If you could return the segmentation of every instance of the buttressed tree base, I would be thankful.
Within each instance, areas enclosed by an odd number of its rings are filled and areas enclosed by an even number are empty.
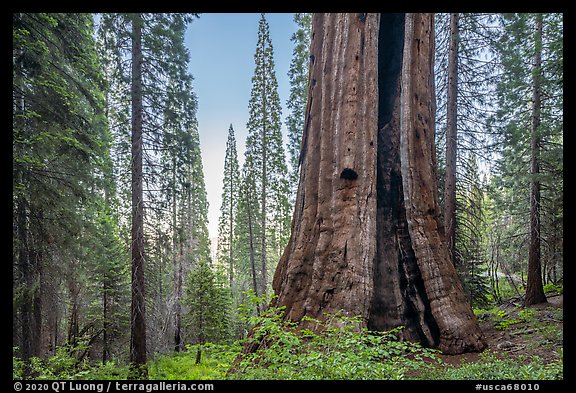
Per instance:
[[[363,14],[315,14],[313,18],[308,101],[300,158],[301,170],[290,240],[279,262],[273,281],[273,287],[277,295],[273,305],[285,306],[286,318],[308,327],[304,316],[324,319],[326,314],[341,312],[349,316],[361,315],[366,327],[375,330],[387,330],[403,325],[402,337],[451,354],[483,350],[486,343],[452,263],[445,241],[443,227],[439,218],[434,137],[435,95],[433,82],[434,26],[433,14]]]

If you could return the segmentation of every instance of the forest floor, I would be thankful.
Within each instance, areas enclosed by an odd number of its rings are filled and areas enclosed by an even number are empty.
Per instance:
[[[546,364],[562,359],[563,343],[563,294],[558,294],[548,295],[548,302],[524,308],[518,299],[512,299],[490,310],[477,312],[481,328],[485,336],[488,346],[484,353],[467,353],[459,355],[438,355],[443,364],[439,367],[457,367],[462,365],[481,362],[488,352],[496,358],[516,359],[520,363],[528,363],[531,359],[538,357]]]
[[[357,356],[357,350],[371,350],[365,345],[351,353],[334,351],[333,337],[326,336],[316,345],[328,345],[329,350],[323,362],[320,358],[311,357],[311,353],[303,354],[305,361],[316,362],[314,366],[318,373],[305,374],[310,379],[330,379],[337,375],[336,379],[349,378],[348,367],[352,364],[340,362],[344,353],[361,362],[362,372],[355,372],[353,379],[372,379],[377,372],[378,379],[459,380],[521,380],[563,379],[563,294],[548,293],[548,302],[524,308],[519,298],[509,299],[500,304],[474,310],[486,339],[488,346],[483,352],[457,355],[445,355],[435,351],[433,356],[409,359],[399,365],[391,363],[389,359],[379,368]],[[228,371],[233,361],[238,355],[241,348],[238,344],[230,345],[204,344],[202,348],[203,358],[201,364],[196,364],[197,347],[181,352],[155,356],[149,363],[149,378],[156,380],[178,380],[229,379]],[[128,364],[120,361],[111,361],[104,364],[92,365],[85,363],[79,368],[73,353],[65,350],[44,361],[38,360],[35,364],[36,379],[127,379]],[[235,375],[239,379],[276,379],[278,370],[283,370],[285,379],[301,377],[300,358],[288,348],[288,352],[277,353],[267,360],[272,366],[272,372],[260,366],[245,370],[246,375]],[[20,379],[23,365],[21,360],[13,357],[13,379]],[[365,343],[356,335],[347,338],[359,343]],[[278,330],[278,337],[287,339],[286,335]],[[269,319],[268,326],[280,327]],[[289,362],[284,359],[284,355],[288,356]]]

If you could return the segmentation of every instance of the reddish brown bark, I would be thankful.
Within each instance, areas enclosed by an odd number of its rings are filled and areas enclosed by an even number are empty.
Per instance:
[[[311,49],[314,59],[310,76],[309,105],[304,134],[303,161],[291,236],[288,246],[279,263],[272,285],[279,296],[279,304],[286,305],[287,317],[299,321],[304,315],[322,318],[323,313],[334,313],[341,310],[346,314],[368,316],[372,293],[372,276],[375,242],[371,235],[375,232],[375,200],[377,105],[377,57],[378,15],[354,14],[332,15],[316,14],[313,19],[312,44]]]
[[[429,14],[316,14],[313,19],[309,92],[301,158],[302,165],[290,240],[276,270],[273,286],[278,297],[274,304],[286,307],[286,318],[305,324],[304,316],[323,319],[326,313],[342,312],[347,315],[360,315],[370,329],[384,330],[403,325],[405,338],[438,347],[447,353],[482,350],[486,345],[451,262],[438,213],[434,144],[433,33],[433,16]]]
[[[433,67],[434,45],[434,22],[432,14],[407,14],[406,19],[401,101],[401,165],[409,233],[433,317],[438,325],[439,335],[438,348],[447,354],[482,350],[486,345],[475,316],[466,298],[461,284],[451,260],[438,211],[438,199],[436,183],[436,157],[434,141],[434,126],[435,120]]]

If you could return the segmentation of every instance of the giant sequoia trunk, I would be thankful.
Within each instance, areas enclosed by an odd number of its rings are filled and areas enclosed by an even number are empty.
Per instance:
[[[426,14],[315,14],[313,20],[309,92],[301,155],[301,171],[290,240],[278,265],[273,283],[277,297],[274,304],[286,307],[286,318],[305,324],[304,316],[323,319],[325,313],[343,312],[348,315],[361,315],[367,327],[380,331],[404,325],[403,337],[452,353],[482,350],[486,345],[451,262],[438,213],[434,137],[433,38],[433,15]]]

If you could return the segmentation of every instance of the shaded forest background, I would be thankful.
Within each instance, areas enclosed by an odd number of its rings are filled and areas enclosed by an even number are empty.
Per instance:
[[[196,112],[198,103],[188,66],[191,56],[184,44],[184,33],[197,14],[99,14],[67,14],[13,14],[13,355],[25,361],[26,373],[32,372],[31,358],[47,360],[65,350],[77,362],[133,361],[131,329],[133,285],[134,130],[135,96],[141,103],[141,180],[142,198],[135,204],[143,209],[142,231],[145,284],[142,289],[145,330],[145,350],[147,357],[186,350],[187,345],[230,342],[245,338],[256,316],[264,312],[262,303],[252,300],[272,295],[271,282],[277,262],[287,242],[299,172],[300,149],[307,95],[311,14],[295,14],[294,51],[289,73],[291,90],[287,105],[288,146],[283,145],[273,46],[264,13],[260,19],[251,94],[244,166],[239,165],[233,124],[228,129],[216,259],[211,256],[207,224],[207,201]],[[559,14],[522,14],[436,14],[436,144],[440,201],[450,252],[469,299],[475,309],[483,309],[514,297],[527,304],[545,301],[545,293],[563,286],[563,16]],[[136,50],[140,58],[139,91],[134,91]],[[135,25],[141,27],[141,46],[134,47]]]

